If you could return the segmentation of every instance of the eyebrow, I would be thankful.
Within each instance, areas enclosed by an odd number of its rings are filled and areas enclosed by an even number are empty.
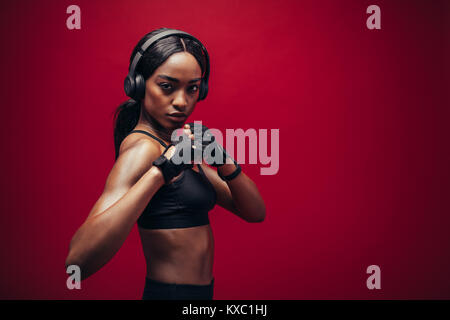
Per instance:
[[[158,77],[175,82],[180,82],[179,79],[175,78],[165,75],[158,75]],[[187,83],[191,83],[201,80],[201,78],[196,78],[191,80]]]

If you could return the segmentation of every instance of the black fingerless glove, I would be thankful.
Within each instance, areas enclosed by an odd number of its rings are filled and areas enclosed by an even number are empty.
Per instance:
[[[199,123],[188,123],[194,136],[194,144],[199,153],[201,149],[201,154],[206,163],[215,167],[219,167],[225,164],[227,157],[231,158],[224,148],[216,141],[214,136],[209,129],[205,126]]]
[[[153,165],[161,169],[166,184],[168,184],[172,179],[180,174],[183,170],[194,167],[191,162],[193,158],[193,141],[184,135],[179,138],[181,139],[177,141],[168,145],[162,155],[153,162]],[[175,149],[174,153],[170,159],[166,158],[165,154],[169,148],[175,144]],[[184,158],[183,155],[187,155]]]

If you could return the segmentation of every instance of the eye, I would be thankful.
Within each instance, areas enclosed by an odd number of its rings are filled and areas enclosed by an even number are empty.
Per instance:
[[[162,89],[167,91],[171,89],[172,89],[172,85],[168,83],[160,83],[159,85]]]
[[[197,90],[198,92],[199,86],[198,85],[194,85],[190,87],[190,92],[195,93]]]

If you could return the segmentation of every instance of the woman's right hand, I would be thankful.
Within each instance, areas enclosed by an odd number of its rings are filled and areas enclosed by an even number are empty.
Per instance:
[[[180,154],[180,152],[185,145],[182,143],[188,140],[182,140],[178,143],[174,144],[167,149],[168,150],[164,152],[164,156],[168,159],[170,160],[174,155],[175,154]],[[194,141],[194,136],[188,124],[185,124],[183,128],[183,135],[192,141]],[[192,148],[196,149],[195,148],[195,147],[191,142]],[[181,153],[180,158],[182,155]]]
[[[160,169],[163,175],[165,183],[169,184],[176,180],[182,173],[186,169],[192,168],[194,159],[194,149],[196,148],[194,145],[194,137],[188,125],[185,125],[183,129],[182,136],[176,137],[179,139],[173,142],[173,145],[167,148],[160,157],[153,162],[153,165]]]

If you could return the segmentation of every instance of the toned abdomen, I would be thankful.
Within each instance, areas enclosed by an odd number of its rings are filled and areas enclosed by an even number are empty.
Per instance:
[[[162,282],[182,284],[194,284],[205,285],[210,283],[213,275],[214,241],[210,224],[196,227],[175,229],[146,229],[138,228],[140,235],[147,266],[147,277]]]

